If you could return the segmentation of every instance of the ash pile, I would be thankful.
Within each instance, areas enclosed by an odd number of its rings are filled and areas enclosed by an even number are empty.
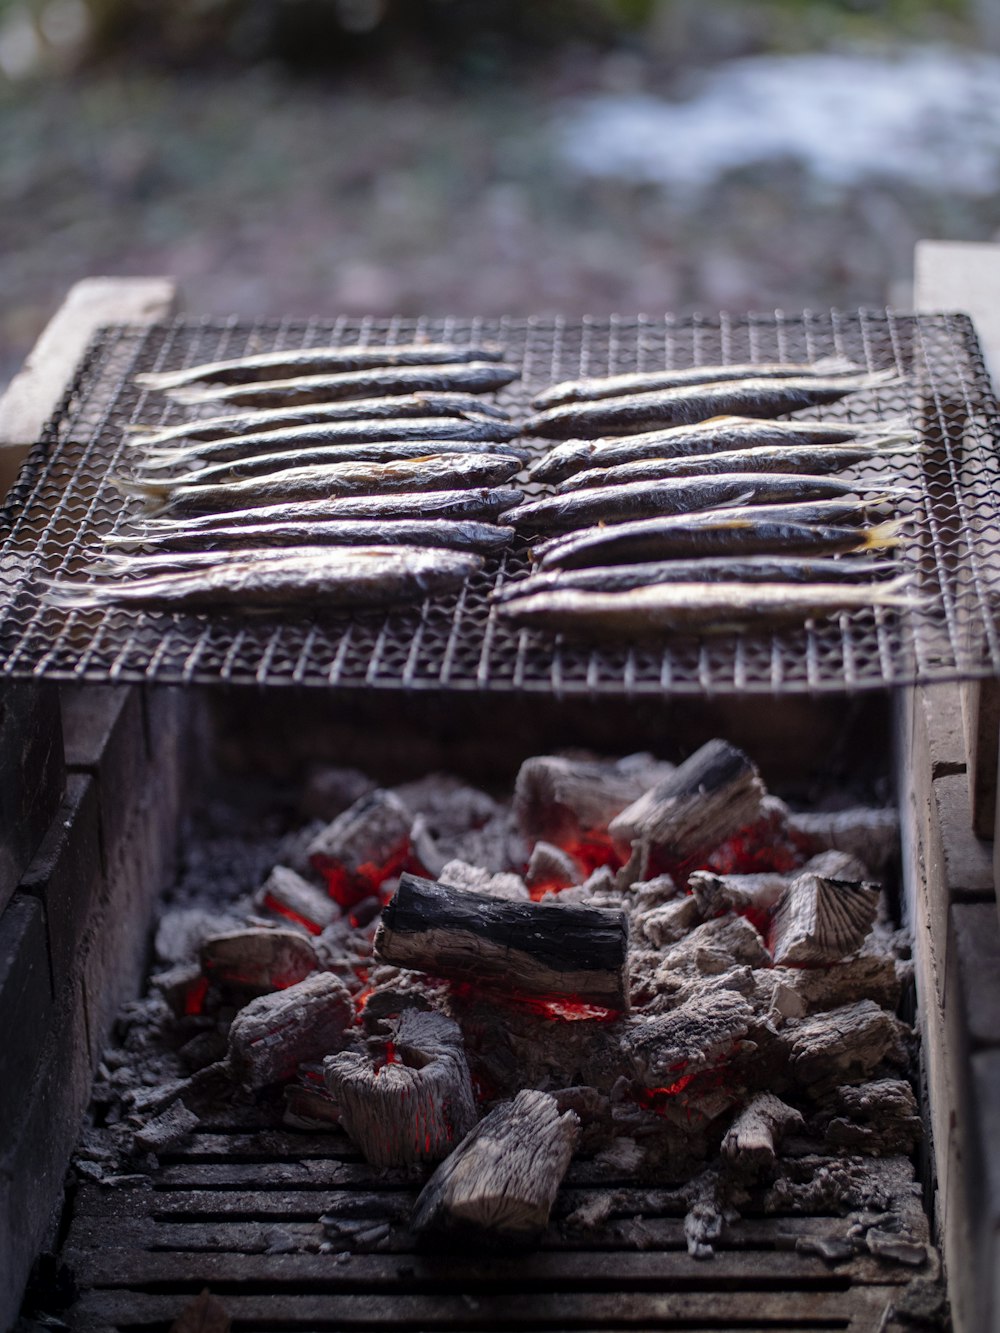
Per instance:
[[[407,1217],[325,1213],[320,1252],[379,1250],[399,1226],[428,1242],[451,1233],[497,1245],[542,1244],[549,1227],[584,1234],[608,1224],[619,1196],[649,1193],[649,1210],[680,1204],[689,1254],[703,1259],[742,1215],[788,1214],[823,1206],[854,1220],[837,1242],[812,1242],[831,1264],[861,1253],[921,1267],[932,1256],[908,1161],[922,1130],[911,1082],[914,1034],[896,1014],[911,974],[905,937],[893,925],[880,879],[897,855],[896,815],[885,808],[796,813],[767,791],[752,760],[726,741],[712,740],[677,767],[642,753],[612,762],[576,753],[527,759],[506,801],[443,774],[385,789],[354,770],[322,769],[310,775],[299,800],[302,822],[289,833],[217,841],[214,857],[193,860],[175,903],[159,920],[150,993],[120,1015],[117,1046],[105,1053],[75,1170],[108,1188],[145,1184],[162,1157],[225,1107],[266,1108],[276,1127],[346,1133],[369,1164],[420,1191]],[[568,1209],[559,1190],[571,1162],[595,1185]]]

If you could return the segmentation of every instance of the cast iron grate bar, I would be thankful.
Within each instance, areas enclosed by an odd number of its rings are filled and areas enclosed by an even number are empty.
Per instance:
[[[971,323],[963,314],[914,315],[862,310],[678,318],[376,319],[293,322],[181,320],[140,330],[117,325],[100,331],[0,516],[0,675],[18,678],[312,686],[419,691],[528,691],[570,696],[837,692],[1000,674],[1000,636],[995,615],[1000,565],[1000,461],[997,451],[998,410]],[[123,500],[110,479],[128,463],[127,422],[179,422],[183,412],[134,384],[136,371],[169,368],[281,346],[397,342],[420,338],[499,341],[524,376],[497,396],[517,417],[525,414],[531,394],[560,378],[702,362],[814,358],[838,353],[872,369],[892,368],[904,378],[900,386],[851,396],[821,414],[864,422],[906,417],[923,433],[924,454],[892,457],[892,480],[913,489],[899,504],[909,539],[896,558],[923,600],[920,609],[895,614],[876,609],[817,620],[787,632],[671,638],[661,646],[586,643],[514,628],[491,612],[489,596],[495,585],[525,578],[529,560],[523,547],[495,560],[456,594],[386,613],[241,619],[233,614],[186,615],[110,609],[67,613],[43,601],[43,577],[84,576],[104,536],[127,523],[136,502]],[[860,480],[873,477],[885,464],[873,464],[856,472]],[[537,483],[524,483],[528,495],[545,492]]]

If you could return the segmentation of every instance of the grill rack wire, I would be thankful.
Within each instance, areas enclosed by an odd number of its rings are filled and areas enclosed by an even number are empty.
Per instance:
[[[88,681],[529,692],[566,696],[819,694],[1000,675],[1000,637],[996,613],[1000,576],[1000,416],[972,323],[966,315],[828,311],[700,317],[350,319],[297,321],[177,320],[149,327],[109,326],[96,334],[61,405],[36,443],[0,514],[0,677]],[[387,612],[275,617],[104,610],[66,612],[45,603],[42,577],[84,577],[105,536],[125,525],[137,509],[109,480],[128,467],[127,423],[174,424],[185,412],[133,382],[138,371],[169,369],[271,348],[361,343],[388,344],[419,339],[498,342],[523,377],[495,396],[519,419],[533,394],[560,379],[670,366],[845,356],[871,369],[894,368],[903,379],[899,386],[851,395],[835,406],[797,415],[872,422],[905,416],[922,432],[923,452],[889,458],[890,479],[913,489],[897,506],[908,538],[896,556],[922,601],[919,609],[888,613],[878,608],[823,618],[777,632],[672,637],[658,644],[593,644],[515,628],[491,612],[489,594],[499,584],[527,576],[529,560],[523,543],[451,594]],[[860,481],[888,472],[882,461],[855,470]],[[521,479],[529,498],[547,490]]]

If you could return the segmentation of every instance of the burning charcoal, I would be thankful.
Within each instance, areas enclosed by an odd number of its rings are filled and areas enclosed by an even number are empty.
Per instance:
[[[435,840],[435,851],[441,861],[460,860],[493,873],[507,872],[523,866],[528,859],[529,848],[514,824],[510,812],[502,810],[485,824],[459,834],[440,837]]]
[[[180,1140],[197,1127],[200,1117],[192,1111],[182,1101],[177,1100],[153,1120],[149,1121],[134,1133],[133,1140],[136,1149],[144,1151],[158,1153]]]
[[[290,868],[279,865],[274,867],[267,879],[254,895],[253,901],[258,910],[272,913],[303,927],[310,935],[318,935],[340,915],[339,910],[330,897],[304,879]]]
[[[206,939],[241,928],[243,924],[242,920],[233,914],[212,912],[199,908],[184,908],[166,912],[159,920],[155,934],[154,947],[157,958],[166,963],[189,963],[197,960],[200,948]]]
[[[858,859],[878,875],[890,864],[898,850],[899,830],[898,812],[893,808],[877,809],[855,808],[836,812],[793,813],[788,816],[789,831],[797,843],[812,854],[829,849],[845,852]]]
[[[678,943],[668,950],[660,970],[677,972],[692,971],[710,975],[718,975],[740,965],[758,968],[769,966],[771,958],[758,931],[746,917],[728,915],[710,920],[696,927]]]
[[[746,1000],[732,991],[723,991],[692,999],[676,1010],[641,1022],[629,1031],[625,1040],[626,1049],[633,1062],[637,1079],[647,1088],[661,1088],[674,1085],[705,1070],[719,1067],[730,1059],[741,1039],[746,1036],[754,1017],[753,1010]]]
[[[324,1060],[324,1076],[327,1089],[340,1105],[342,1126],[372,1165],[389,1166],[441,1160],[476,1122],[476,1110],[460,1030],[454,1021],[438,1013],[406,1010],[398,1021],[386,1064],[377,1070],[367,1057],[348,1051]]]
[[[923,1127],[913,1090],[905,1080],[881,1079],[858,1086],[846,1086],[835,1089],[832,1100],[834,1107],[842,1113],[831,1119],[826,1128],[826,1141],[834,1149],[877,1155],[910,1155],[921,1139]]]
[[[299,800],[300,811],[304,818],[329,822],[374,790],[376,785],[373,780],[359,770],[325,765],[313,765],[307,774]]]
[[[320,1087],[293,1083],[284,1088],[284,1106],[283,1123],[291,1128],[306,1129],[340,1127],[340,1111],[338,1103]]]
[[[884,1059],[903,1066],[906,1059],[904,1043],[905,1025],[868,999],[805,1018],[797,1023],[790,1035],[790,1070],[800,1083],[818,1096],[841,1083],[859,1082],[869,1077]]]
[[[645,792],[649,786],[648,771],[637,774],[623,771],[613,763],[555,756],[535,756],[523,762],[516,779],[514,795],[514,813],[522,830],[529,838],[548,841],[568,848],[594,833],[605,834],[611,819]]]
[[[857,951],[870,931],[878,909],[880,890],[874,885],[823,878],[814,874],[802,874],[788,888],[775,909],[771,929],[771,943],[775,965],[831,964]]]
[[[349,910],[348,921],[350,926],[355,929],[364,930],[373,923],[382,910],[382,900],[376,896],[371,896],[362,900]]]
[[[785,874],[766,872],[743,875],[721,875],[708,871],[696,871],[689,877],[689,886],[705,917],[728,911],[766,913],[781,899],[791,882],[791,877]]]
[[[454,859],[445,864],[439,876],[439,882],[455,888],[475,891],[495,898],[526,902],[530,897],[526,884],[520,876],[509,872],[493,873],[460,860]]]
[[[310,863],[326,879],[330,895],[341,907],[348,908],[365,898],[377,893],[383,881],[398,872],[406,857],[412,816],[399,797],[387,790],[378,790],[359,800],[314,837],[306,850]]]
[[[395,897],[385,908],[375,940],[375,957],[395,965],[477,985],[501,983],[505,988],[533,995],[572,997],[575,1001],[623,1011],[627,1006],[627,922],[623,913],[598,909],[503,901],[404,874]]]
[[[464,1241],[471,1233],[483,1239],[525,1242],[536,1238],[547,1226],[553,1202],[579,1139],[579,1118],[571,1111],[560,1114],[555,1098],[541,1091],[523,1090],[511,1101],[495,1107],[464,1139],[427,1182],[415,1205],[411,1226],[418,1232],[456,1229]]]
[[[209,984],[199,963],[178,963],[167,971],[152,975],[149,983],[161,994],[175,1016],[179,1018],[201,1012]]]
[[[776,1147],[781,1138],[790,1128],[803,1126],[804,1122],[800,1112],[784,1103],[772,1093],[763,1092],[757,1094],[739,1113],[722,1140],[721,1151],[724,1157],[748,1174],[755,1175],[774,1166],[776,1158]]]
[[[778,968],[757,971],[753,977],[760,1001],[766,1004],[774,1002],[778,988],[784,993],[777,999],[782,1012],[786,1017],[800,1017],[823,1010],[830,1010],[868,998],[884,1009],[894,1011],[899,1002],[902,986],[899,966],[891,956],[863,953],[842,961],[835,967],[818,969]]]
[[[535,844],[527,867],[525,879],[532,897],[536,900],[548,891],[556,892],[561,888],[580,884],[582,878],[578,864],[571,855],[549,842],[540,841]]]
[[[702,915],[697,899],[692,895],[686,895],[631,918],[637,933],[655,947],[661,949],[681,939],[702,921]]]
[[[292,1077],[301,1063],[318,1060],[345,1046],[345,1035],[353,1027],[355,1015],[354,1003],[343,981],[329,973],[320,972],[286,988],[253,1000],[236,1015],[229,1031],[229,1053],[234,1072],[246,1088],[254,1090]]]
[[[201,947],[201,965],[207,977],[233,990],[261,994],[295,985],[317,969],[316,951],[308,938],[295,931],[280,929],[251,929],[208,938]]]
[[[745,754],[721,739],[708,742],[665,779],[616,816],[608,829],[622,854],[649,852],[658,868],[668,869],[709,853],[730,836],[758,821],[766,792],[756,769]]]

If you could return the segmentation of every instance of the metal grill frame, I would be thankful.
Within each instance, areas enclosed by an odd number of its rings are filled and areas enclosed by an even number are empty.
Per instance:
[[[148,327],[112,326],[99,331],[0,514],[0,677],[21,679],[486,692],[499,691],[599,697],[834,693],[1000,675],[1000,640],[995,609],[1000,573],[1000,416],[972,323],[966,315],[835,311],[682,317],[313,320],[307,321],[176,320]],[[42,577],[83,576],[102,539],[136,511],[110,483],[127,459],[126,422],[179,422],[184,411],[134,384],[134,374],[284,346],[398,342],[422,339],[501,342],[523,377],[496,397],[520,417],[533,393],[562,378],[665,366],[844,355],[873,369],[893,367],[907,378],[902,389],[852,395],[834,407],[798,415],[874,421],[905,415],[923,432],[923,455],[892,457],[892,480],[914,488],[900,506],[908,538],[898,557],[923,602],[919,610],[890,614],[878,609],[829,617],[781,632],[672,637],[656,644],[610,646],[515,629],[490,610],[489,593],[500,583],[526,576],[529,558],[524,543],[451,595],[426,600],[421,607],[374,613],[283,618],[106,610],[69,613],[44,604]],[[529,497],[546,489],[527,482]]]

